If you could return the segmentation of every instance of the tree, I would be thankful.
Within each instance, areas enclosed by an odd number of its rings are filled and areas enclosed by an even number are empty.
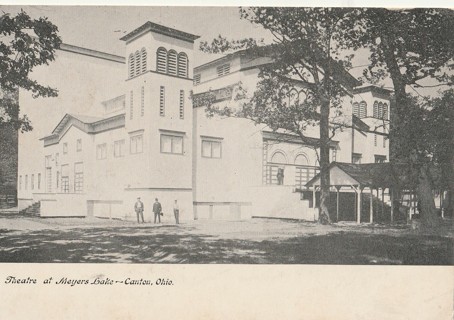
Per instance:
[[[321,185],[319,222],[330,223],[329,210],[330,179],[328,170],[330,142],[334,132],[345,124],[341,119],[342,113],[342,99],[353,86],[357,85],[357,81],[346,72],[344,68],[349,62],[350,56],[341,62],[337,48],[337,40],[343,31],[340,27],[342,19],[349,19],[349,13],[353,9],[331,8],[283,8],[255,7],[240,10],[241,17],[270,31],[274,37],[274,44],[263,46],[252,39],[229,41],[221,37],[210,43],[201,43],[201,49],[206,52],[221,52],[246,48],[248,54],[270,58],[271,63],[260,66],[259,82],[252,96],[235,113],[229,108],[207,108],[209,112],[219,113],[230,116],[234,115],[251,119],[256,123],[266,124],[273,130],[282,130],[295,134],[305,143],[312,139],[305,134],[308,126],[319,126],[319,140],[313,147],[318,151]],[[210,104],[210,100],[205,98],[202,103]]]
[[[16,130],[27,131],[32,130],[31,124],[26,115],[19,117],[19,105],[17,95],[17,91],[21,88],[32,92],[32,97],[53,97],[57,96],[57,90],[40,84],[36,81],[30,78],[30,74],[35,67],[48,64],[55,59],[55,50],[59,48],[61,40],[57,34],[58,28],[45,18],[33,19],[22,10],[15,17],[4,12],[0,17],[0,126],[13,126]]]
[[[393,83],[395,99],[393,106],[390,131],[391,153],[394,157],[393,161],[410,161],[409,166],[418,174],[417,189],[418,198],[421,204],[423,221],[427,226],[436,224],[435,213],[435,206],[432,194],[433,187],[430,178],[430,162],[419,153],[416,145],[406,141],[405,154],[401,148],[403,144],[396,143],[392,141],[402,141],[405,145],[402,135],[409,136],[402,130],[403,126],[410,130],[411,121],[414,121],[413,128],[417,128],[416,123],[422,115],[421,110],[411,110],[416,107],[407,91],[411,85],[422,88],[421,80],[430,78],[439,81],[433,86],[448,85],[453,85],[452,69],[453,65],[454,41],[452,34],[454,27],[454,11],[442,9],[429,9],[423,8],[403,10],[373,9],[358,10],[355,19],[342,22],[349,24],[343,27],[355,31],[344,34],[341,41],[344,47],[355,49],[366,47],[370,50],[370,66],[363,72],[366,78],[377,80],[389,75]]]

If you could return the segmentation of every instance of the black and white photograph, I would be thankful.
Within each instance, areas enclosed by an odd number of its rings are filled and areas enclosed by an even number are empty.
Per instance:
[[[98,266],[125,264],[154,265],[341,266],[449,266],[454,264],[454,11],[448,8],[188,6],[98,6],[0,5],[0,265],[79,264]],[[158,285],[169,285],[173,281],[161,278]],[[13,278],[5,281],[29,281]]]

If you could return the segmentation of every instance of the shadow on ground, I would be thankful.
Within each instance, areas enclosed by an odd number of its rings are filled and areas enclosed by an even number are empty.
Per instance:
[[[417,265],[453,265],[453,238],[430,235],[406,235],[398,236],[341,231],[323,235],[309,235],[280,239],[271,239],[259,241],[234,239],[224,239],[211,235],[191,233],[193,227],[188,226],[183,229],[175,226],[164,226],[159,228],[117,227],[77,228],[61,230],[16,231],[0,230],[0,262],[26,262],[109,263],[113,262],[128,263],[176,263],[205,264],[209,263],[230,264],[394,264]]]

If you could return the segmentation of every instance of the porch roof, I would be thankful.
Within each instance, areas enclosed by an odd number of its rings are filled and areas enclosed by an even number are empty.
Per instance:
[[[332,162],[329,167],[330,177],[330,186],[353,186],[355,185],[363,187],[384,188],[389,188],[397,185],[398,181],[399,172],[404,172],[400,165],[388,163],[378,163],[356,164],[336,162]],[[316,185],[320,185],[320,173],[306,183],[305,187],[310,187]]]

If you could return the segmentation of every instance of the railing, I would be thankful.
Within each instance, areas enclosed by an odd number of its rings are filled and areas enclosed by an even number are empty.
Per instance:
[[[319,171],[319,167],[314,166],[298,165],[281,164],[277,164],[267,163],[264,168],[266,177],[265,182],[266,185],[281,185],[294,186],[297,188],[303,188],[307,182],[315,176]],[[283,174],[283,177],[279,177],[279,168]]]

